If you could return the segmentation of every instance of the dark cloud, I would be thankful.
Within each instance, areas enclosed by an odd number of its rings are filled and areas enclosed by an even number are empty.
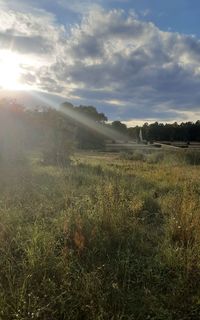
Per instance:
[[[102,42],[99,41],[98,38],[88,35],[83,35],[83,36],[78,43],[71,46],[71,55],[79,59],[89,57],[93,58],[100,57],[103,55],[103,49]]]

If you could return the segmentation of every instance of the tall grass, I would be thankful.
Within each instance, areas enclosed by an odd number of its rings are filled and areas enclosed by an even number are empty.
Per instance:
[[[51,166],[45,167],[35,161],[21,165],[0,168],[1,179],[0,191],[0,319],[44,319],[48,320],[65,319],[180,319],[198,319],[200,315],[199,292],[200,269],[199,262],[200,226],[199,222],[200,204],[199,198],[200,182],[199,168],[183,164],[177,165],[161,162],[117,159],[115,155],[76,155],[71,167],[59,168]]]

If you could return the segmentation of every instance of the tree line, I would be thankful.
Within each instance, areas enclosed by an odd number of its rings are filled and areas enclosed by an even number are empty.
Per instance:
[[[165,124],[156,122],[151,124],[146,123],[141,127],[135,126],[137,127],[129,128],[127,129],[128,133],[131,138],[136,138],[138,135],[141,128],[144,140],[149,141],[173,141],[196,142],[200,142],[200,122],[199,120],[195,122],[183,122],[179,124],[177,122],[170,124]]]
[[[117,130],[125,134],[130,138],[135,140],[139,140],[139,134],[141,129],[142,131],[143,139],[148,142],[155,141],[172,141],[195,142],[200,142],[200,120],[194,122],[183,122],[179,124],[175,122],[171,124],[167,123],[165,124],[156,122],[151,124],[145,123],[141,126],[129,127],[129,128],[124,124],[119,121],[115,121],[111,123],[111,126]]]
[[[42,156],[41,160],[43,164],[51,164],[66,165],[70,160],[71,155],[75,149],[103,149],[105,142],[105,124],[107,120],[106,116],[102,113],[98,112],[94,106],[81,106],[75,107],[71,104],[67,102],[63,103],[59,108],[52,108],[39,106],[33,109],[22,106],[15,101],[10,101],[6,99],[0,101],[0,163],[18,163],[24,161],[27,154],[34,151],[39,151]]]
[[[147,141],[186,141],[184,142],[196,141],[200,142],[200,121],[193,122],[166,124],[156,122],[152,124],[145,123],[142,127],[138,126],[128,128],[125,124],[117,120],[109,123],[105,114],[98,112],[96,108],[92,106],[75,106],[68,102],[64,102],[59,108],[39,107],[34,108],[29,108],[19,105],[16,101],[2,100],[0,103],[0,161],[6,160],[22,161],[23,155],[29,151],[36,150],[41,151],[43,163],[52,164],[67,164],[74,149],[103,149],[108,140],[114,141],[119,140],[138,140],[140,131],[142,128],[143,139]]]

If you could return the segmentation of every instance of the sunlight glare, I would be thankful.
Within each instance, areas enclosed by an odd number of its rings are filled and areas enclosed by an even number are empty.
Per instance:
[[[1,52],[0,55],[0,88],[4,89],[13,90],[21,90],[26,89],[26,86],[21,83],[20,82],[21,71],[20,64],[20,60],[18,55],[14,53],[9,51],[5,52]]]

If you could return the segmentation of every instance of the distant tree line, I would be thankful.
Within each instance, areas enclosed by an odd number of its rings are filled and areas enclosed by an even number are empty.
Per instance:
[[[141,127],[136,126],[136,127],[131,128],[127,128],[128,133],[131,138],[136,139],[138,137],[140,129],[142,129],[142,132],[144,140],[151,141],[186,141],[184,142],[200,141],[200,122],[199,120],[194,123],[193,122],[189,122],[178,124],[176,122],[172,124],[165,124],[156,122],[151,124],[146,123]]]
[[[141,129],[142,131],[143,139],[147,141],[173,141],[196,142],[200,142],[200,120],[199,120],[195,122],[187,122],[179,124],[177,122],[170,124],[165,124],[156,122],[151,124],[146,123],[142,126],[138,126],[132,127],[127,128],[127,126],[119,121],[115,121],[110,124],[115,130],[119,131],[128,137],[134,140],[139,140],[139,134]]]
[[[96,108],[92,106],[74,106],[68,102],[63,103],[59,108],[39,107],[34,109],[22,106],[15,102],[6,100],[0,101],[0,162],[3,158],[15,161],[22,159],[22,154],[36,149],[41,151],[43,163],[65,165],[69,160],[74,149],[103,149],[108,140],[116,141],[121,139],[125,141],[138,139],[140,130],[142,129],[143,139],[147,141],[183,141],[187,142],[194,141],[200,141],[200,121],[177,124],[176,122],[172,124],[164,124],[156,122],[152,124],[145,123],[142,127],[137,126],[128,128],[125,124],[117,120],[110,123],[104,113],[98,112]]]
[[[200,120],[193,122],[183,122],[179,124],[175,122],[171,124],[167,123],[165,124],[156,122],[151,124],[146,123],[142,126],[128,127],[120,121],[116,120],[110,123],[107,123],[107,118],[104,114],[97,111],[95,107],[91,106],[84,106],[74,107],[71,103],[66,102],[61,105],[67,110],[75,110],[81,116],[85,115],[87,118],[91,119],[97,123],[100,123],[107,127],[111,128],[114,132],[122,134],[124,140],[129,139],[138,140],[140,131],[142,128],[143,139],[147,141],[183,141],[187,142],[194,141],[200,141]],[[95,131],[95,128],[87,127],[84,123],[76,122],[77,132],[77,139],[78,147],[82,149],[99,148],[103,146],[105,142],[109,137],[103,134],[100,134]]]

